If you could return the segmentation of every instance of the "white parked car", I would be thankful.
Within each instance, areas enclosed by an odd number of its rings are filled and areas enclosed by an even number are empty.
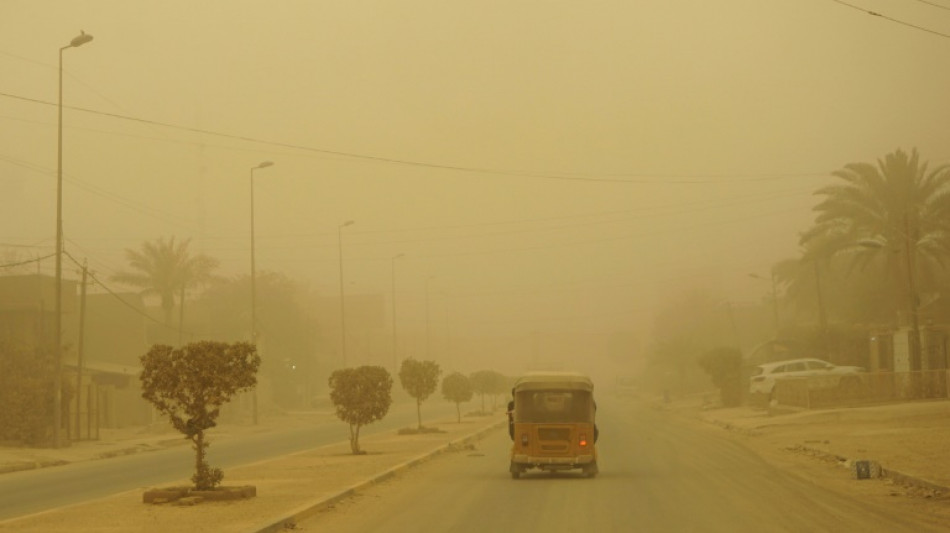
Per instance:
[[[803,358],[776,362],[759,365],[753,370],[750,380],[750,394],[770,397],[777,379],[800,377],[815,377],[828,379],[815,379],[810,382],[810,387],[815,388],[853,387],[861,385],[859,374],[865,372],[864,368],[853,366],[838,366],[823,360],[810,358]]]

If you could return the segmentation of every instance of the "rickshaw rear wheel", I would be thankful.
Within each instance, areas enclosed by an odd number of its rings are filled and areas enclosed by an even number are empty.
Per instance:
[[[519,465],[512,462],[509,469],[512,479],[518,479],[523,471],[524,471],[523,467]]]
[[[583,475],[589,478],[595,478],[599,472],[596,461],[585,465],[582,469]]]

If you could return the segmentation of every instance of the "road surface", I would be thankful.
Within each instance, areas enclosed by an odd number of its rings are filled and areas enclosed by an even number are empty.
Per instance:
[[[107,496],[139,487],[152,487],[187,482],[194,473],[194,452],[190,446],[179,446],[163,450],[0,475],[0,520],[12,518]],[[226,475],[229,467],[255,462],[348,439],[348,428],[343,422],[336,422],[226,439],[212,439],[208,452],[208,461],[212,466],[222,468]],[[406,402],[394,406],[384,420],[365,427],[362,431],[364,435],[416,425],[416,407],[414,402]],[[431,401],[423,404],[423,420],[455,416],[455,405],[442,401]]]
[[[638,404],[620,404],[618,399],[599,399],[598,424],[600,428],[600,475],[592,480],[573,473],[550,474],[533,471],[514,481],[507,472],[510,441],[506,431],[498,431],[479,443],[475,450],[446,454],[297,525],[299,530],[341,533],[404,531],[459,532],[512,531],[520,532],[635,531],[658,532],[812,532],[816,531],[913,532],[928,531],[926,526],[829,491],[810,482],[770,466],[747,449],[698,424],[667,417],[662,413]]]

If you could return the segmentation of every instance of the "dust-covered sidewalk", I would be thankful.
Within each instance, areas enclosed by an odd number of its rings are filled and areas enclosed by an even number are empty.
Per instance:
[[[727,408],[711,408],[699,397],[676,400],[669,404],[655,403],[660,407],[714,424],[744,437],[743,441],[757,451],[805,455],[828,461],[835,461],[846,467],[855,461],[874,461],[895,479],[918,480],[922,488],[931,486],[933,497],[950,491],[941,487],[950,487],[950,461],[946,461],[947,445],[950,440],[950,400],[938,400],[857,407],[799,411],[776,414],[749,407]]]
[[[440,432],[405,435],[392,431],[370,435],[359,439],[365,455],[351,455],[348,442],[341,442],[244,466],[226,469],[225,486],[254,485],[258,496],[242,500],[199,503],[191,506],[143,503],[143,489],[132,490],[99,500],[17,519],[0,522],[0,531],[35,532],[168,532],[249,532],[276,531],[292,525],[296,519],[319,511],[340,497],[344,497],[365,484],[397,475],[400,471],[439,453],[466,453],[482,435],[503,426],[506,419],[503,412],[494,415],[463,417],[462,421],[442,420],[426,425],[439,428]],[[181,480],[177,485],[188,485],[188,480]]]

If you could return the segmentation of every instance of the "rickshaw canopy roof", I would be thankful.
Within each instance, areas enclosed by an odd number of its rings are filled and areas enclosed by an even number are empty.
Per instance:
[[[513,393],[530,390],[579,390],[593,392],[593,382],[589,377],[583,374],[571,372],[532,372],[523,375],[517,379],[512,390]]]

